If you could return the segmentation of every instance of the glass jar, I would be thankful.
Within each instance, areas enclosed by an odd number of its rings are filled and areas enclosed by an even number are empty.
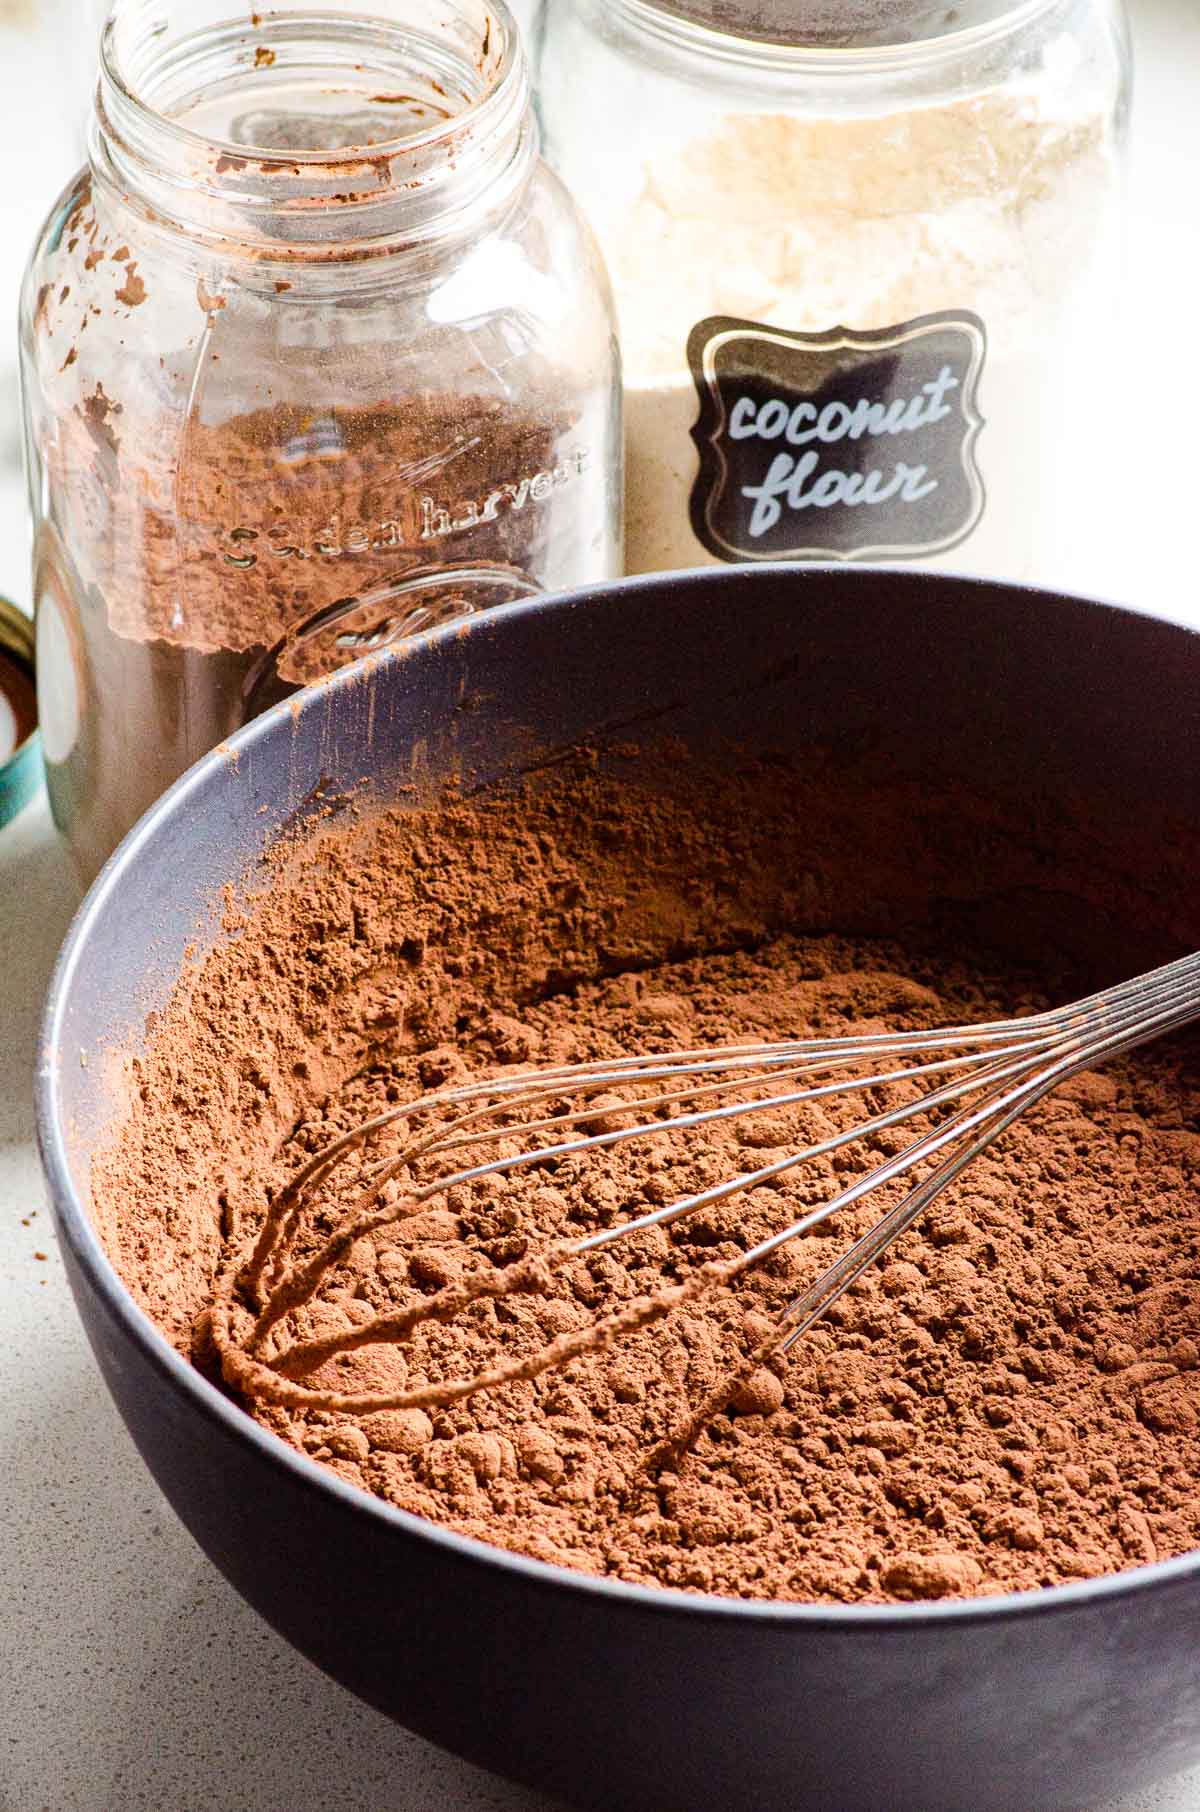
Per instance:
[[[339,0],[230,17],[224,0],[122,0],[104,34],[88,165],[57,204],[35,249],[22,296],[21,348],[28,469],[34,519],[39,692],[52,804],[85,876],[92,873],[142,811],[194,759],[287,690],[410,633],[519,596],[606,578],[620,569],[621,439],[619,372],[610,289],[594,242],[560,183],[539,158],[524,57],[509,12],[493,0],[375,0],[375,17]]]
[[[559,0],[546,25],[538,85],[547,152],[596,227],[616,288],[626,384],[627,568],[635,572],[753,559],[912,560],[1000,577],[1073,583],[1102,561],[1105,511],[1114,494],[1112,364],[1122,146],[1129,102],[1129,44],[1118,0],[679,0]]]

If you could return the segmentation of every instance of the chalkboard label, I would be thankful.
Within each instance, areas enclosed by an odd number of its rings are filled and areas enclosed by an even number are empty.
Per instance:
[[[701,465],[690,503],[693,532],[708,550],[726,562],[787,559],[884,560],[922,556],[946,550],[967,537],[979,521],[986,500],[974,448],[983,423],[975,398],[986,347],[984,323],[970,312],[934,313],[885,330],[795,333],[725,316],[699,321],[689,337],[688,356],[701,404],[693,433]]]

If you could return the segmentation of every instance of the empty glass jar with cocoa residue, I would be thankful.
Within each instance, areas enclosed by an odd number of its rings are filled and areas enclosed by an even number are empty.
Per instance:
[[[621,433],[618,359],[609,286],[595,246],[565,190],[540,160],[523,53],[511,17],[500,0],[374,0],[372,12],[333,0],[228,16],[228,0],[121,0],[104,36],[88,165],[55,207],[33,255],[23,298],[21,341],[28,464],[34,519],[40,704],[53,807],[85,875],[93,872],[148,804],[194,759],[287,690],[412,633],[515,598],[611,576],[620,569]]]

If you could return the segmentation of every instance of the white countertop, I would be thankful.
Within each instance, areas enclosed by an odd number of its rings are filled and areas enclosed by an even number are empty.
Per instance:
[[[74,906],[73,886],[51,830],[43,796],[0,835],[0,1591],[0,1812],[476,1812],[549,1812],[550,1803],[467,1767],[371,1712],[294,1653],[237,1597],[188,1537],[154,1486],[103,1389],[67,1290],[33,1146],[29,1095],[36,1024],[48,971]],[[1165,343],[1192,335],[1192,301],[1200,274],[1200,213],[1193,194],[1200,153],[1195,74],[1200,65],[1200,10],[1193,0],[1133,0],[1140,61],[1135,126],[1133,283],[1125,333],[1160,331]],[[1162,432],[1123,413],[1113,456],[1134,465],[1152,453],[1159,492],[1153,511],[1131,510],[1122,553],[1099,575],[1063,572],[1046,577],[1200,623],[1195,555],[1182,528],[1194,515],[1195,451],[1190,426],[1200,415],[1200,367],[1195,360],[1152,362],[1153,341],[1142,338],[1135,357],[1114,347],[1122,382],[1147,374]],[[21,492],[0,435],[0,591],[26,601],[28,585]],[[1091,1812],[1200,1812],[1200,1769],[1140,1798]]]

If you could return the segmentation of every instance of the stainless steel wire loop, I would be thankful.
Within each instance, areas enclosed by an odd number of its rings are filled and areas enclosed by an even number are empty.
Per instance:
[[[918,1118],[933,1123],[838,1194],[734,1258],[698,1267],[692,1277],[597,1318],[586,1331],[551,1340],[536,1356],[504,1361],[483,1373],[391,1395],[336,1398],[336,1407],[359,1409],[452,1402],[565,1362],[574,1354],[649,1324],[707,1289],[728,1285],[782,1247],[896,1181],[913,1180],[901,1199],[782,1311],[772,1335],[751,1357],[789,1350],[841,1296],[1023,1112],[1069,1077],[1200,1016],[1200,952],[1061,1008],[1016,1019],[922,1031],[705,1047],[536,1069],[441,1089],[396,1105],[342,1134],[309,1159],[272,1205],[250,1251],[229,1262],[219,1287],[212,1329],[228,1380],[253,1397],[298,1405],[332,1405],[334,1397],[301,1381],[329,1358],[382,1340],[402,1340],[425,1319],[449,1320],[476,1299],[540,1290],[552,1267],[727,1200],[862,1139],[893,1131]],[[313,1297],[352,1242],[475,1180],[732,1119],[802,1106],[898,1083],[916,1085],[912,1097],[770,1162],[640,1215],[553,1246],[506,1269],[487,1268],[403,1311],[321,1339],[281,1339],[281,1323]],[[297,1262],[288,1255],[306,1201],[340,1162],[393,1129],[405,1134],[399,1150],[362,1172],[352,1208],[318,1251]],[[400,1177],[408,1182],[396,1203],[387,1186]]]

